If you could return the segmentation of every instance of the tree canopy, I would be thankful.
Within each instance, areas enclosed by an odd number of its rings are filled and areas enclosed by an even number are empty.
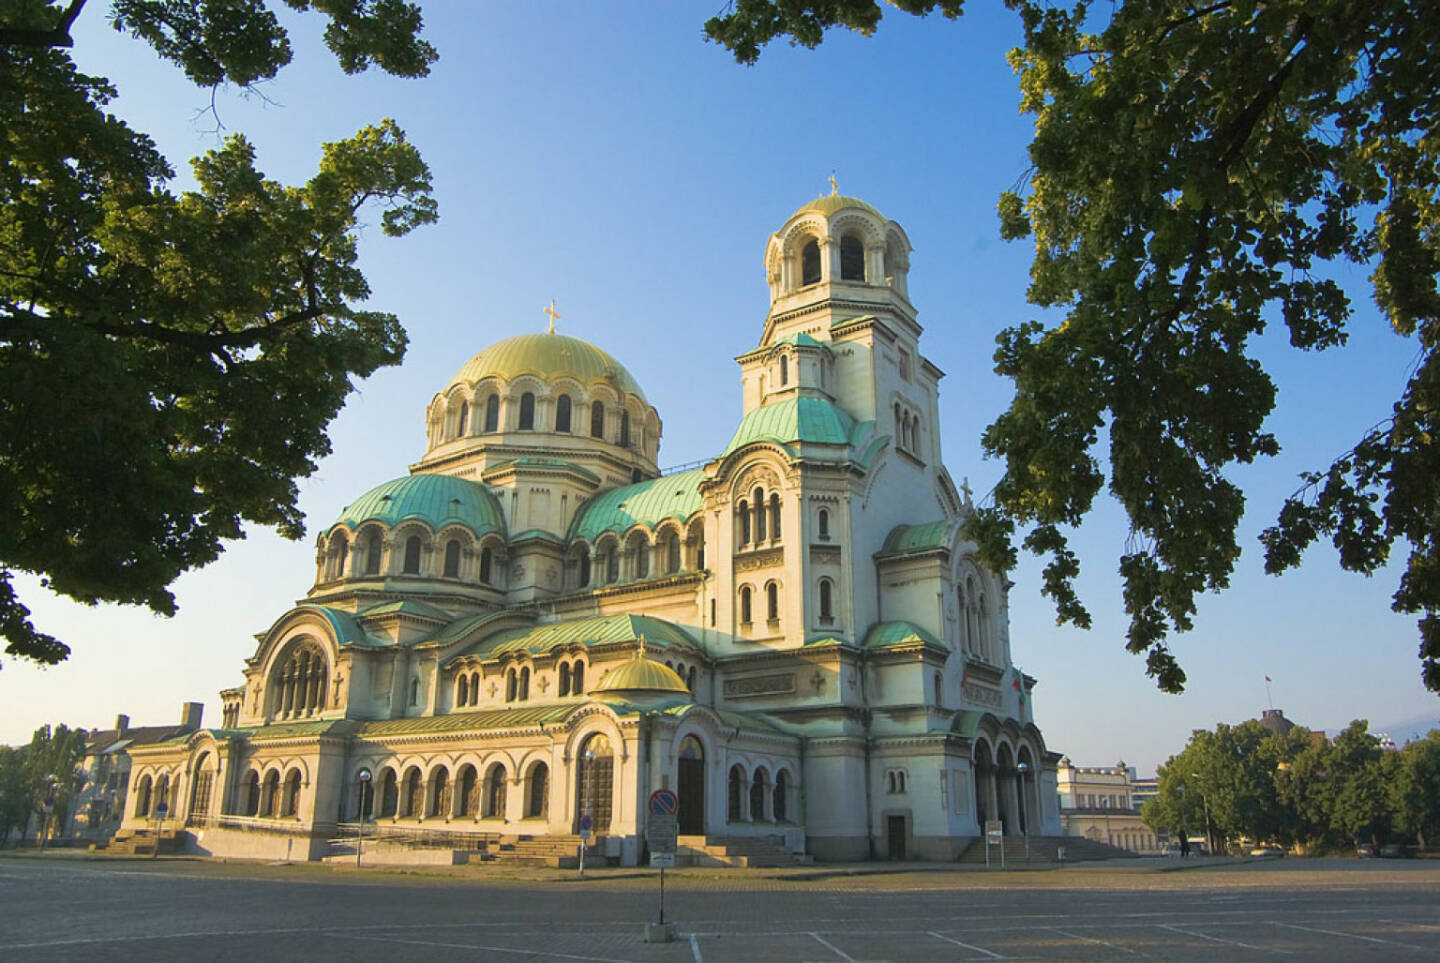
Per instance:
[[[1392,408],[1350,448],[1305,476],[1262,537],[1268,572],[1296,567],[1309,545],[1326,537],[1346,570],[1373,574],[1398,545],[1410,553],[1392,602],[1395,611],[1418,614],[1422,680],[1440,692],[1440,366],[1434,354],[1440,335],[1440,64],[1440,24],[1426,5],[1396,0],[1240,0],[1200,3],[1172,0],[1055,7],[1037,0],[1006,0],[1023,22],[1024,46],[1011,52],[1024,110],[1035,117],[1028,190],[1001,194],[998,207],[1003,237],[1034,239],[1029,301],[1062,317],[1058,323],[1028,321],[1008,327],[998,336],[997,371],[1015,381],[1015,398],[983,435],[984,450],[1005,464],[992,500],[969,524],[989,564],[1009,569],[1021,548],[1046,559],[1042,589],[1056,604],[1059,621],[1089,627],[1090,616],[1074,587],[1081,561],[1068,540],[1105,486],[1129,514],[1130,536],[1118,562],[1129,625],[1126,642],[1164,691],[1181,691],[1186,677],[1167,642],[1171,632],[1192,629],[1197,595],[1227,587],[1240,551],[1236,533],[1246,501],[1226,470],[1280,450],[1264,423],[1276,404],[1276,385],[1252,354],[1253,341],[1271,321],[1283,322],[1296,349],[1327,349],[1344,344],[1354,304],[1332,266],[1359,263],[1370,270],[1369,293],[1396,334],[1415,341],[1416,359]],[[777,37],[813,48],[831,26],[871,33],[882,19],[879,0],[739,0],[705,30],[747,64]],[[960,15],[961,2],[895,0],[890,5],[911,14]]]
[[[0,498],[9,508],[0,524],[0,631],[9,654],[55,664],[69,653],[64,643],[35,628],[11,584],[14,571],[38,573],[50,588],[78,601],[143,604],[164,615],[176,610],[169,586],[182,572],[214,560],[247,523],[270,525],[292,539],[304,533],[295,479],[310,474],[330,447],[325,431],[359,378],[401,360],[407,339],[394,314],[360,309],[370,290],[357,265],[357,230],[375,209],[384,234],[398,236],[437,218],[428,168],[394,121],[387,119],[323,148],[317,172],[305,185],[282,185],[257,170],[255,148],[240,134],[192,161],[197,189],[172,192],[173,170],[152,141],[105,110],[117,92],[105,79],[80,73],[66,51],[86,0],[12,0],[0,8],[0,142],[7,163],[0,170]],[[183,0],[113,0],[113,27],[141,39],[198,85],[250,85],[275,75],[292,57],[286,32],[265,0],[200,5]],[[437,55],[422,38],[419,7],[401,0],[283,0],[292,9],[326,16],[325,40],[347,73],[375,66],[400,76],[422,76]]]

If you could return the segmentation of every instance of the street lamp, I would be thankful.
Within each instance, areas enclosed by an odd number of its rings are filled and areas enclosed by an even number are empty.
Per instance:
[[[1019,778],[1019,815],[1024,845],[1025,858],[1028,865],[1029,860],[1028,839],[1028,818],[1026,808],[1026,797],[1027,791],[1026,778],[1031,766],[1023,760],[1017,763],[1016,768]]]
[[[46,787],[46,794],[43,801],[39,845],[40,850],[44,852],[49,826],[49,821],[55,805],[55,788],[58,780],[54,774],[46,774],[44,780]]]
[[[1207,854],[1213,855],[1214,850],[1210,816],[1208,808],[1208,796],[1205,792],[1202,785],[1200,790],[1205,817],[1206,832]],[[1199,773],[1192,772],[1191,776],[1197,780],[1197,784],[1201,777]]]
[[[357,869],[361,867],[363,848],[363,833],[367,810],[367,794],[370,789],[370,784],[373,777],[372,771],[367,767],[362,767],[357,774],[360,786],[357,837]]]

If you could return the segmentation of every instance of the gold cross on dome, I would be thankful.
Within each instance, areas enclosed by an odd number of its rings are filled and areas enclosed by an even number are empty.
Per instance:
[[[549,316],[549,324],[548,333],[555,334],[555,321],[561,318],[555,309],[555,302],[553,298],[548,307],[544,308],[542,312]]]
[[[834,172],[832,170],[832,174],[829,176],[828,181],[831,187],[831,192],[832,196],[838,194],[838,186],[836,177]]]
[[[637,647],[636,658],[646,658],[646,640],[644,635],[642,632],[637,639]]]

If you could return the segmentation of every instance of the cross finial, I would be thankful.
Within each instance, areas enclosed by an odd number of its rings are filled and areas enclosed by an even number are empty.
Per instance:
[[[828,179],[831,189],[832,196],[838,194],[838,186],[836,176],[834,170]]]
[[[548,307],[544,308],[542,312],[549,316],[549,322],[548,333],[555,334],[555,321],[561,317],[555,309],[555,302],[553,298]]]
[[[968,477],[962,477],[962,481],[960,489],[963,495],[965,504],[967,505],[971,504],[972,491],[968,483]]]
[[[637,649],[636,658],[645,658],[646,654],[646,640],[644,635],[642,632],[637,638]]]

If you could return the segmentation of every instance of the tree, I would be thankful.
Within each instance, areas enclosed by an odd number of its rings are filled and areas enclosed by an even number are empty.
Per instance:
[[[85,756],[86,734],[84,729],[72,730],[62,723],[56,726],[45,725],[36,730],[24,752],[23,769],[30,812],[41,818],[41,823],[51,836],[65,824],[71,800],[83,787],[86,776],[81,766]]]
[[[68,647],[35,627],[12,585],[13,571],[37,572],[49,587],[78,601],[142,604],[167,616],[176,610],[169,586],[183,571],[212,562],[247,523],[270,525],[292,539],[304,534],[295,479],[310,474],[330,447],[324,431],[360,378],[403,357],[406,337],[395,315],[358,308],[370,291],[357,262],[357,228],[368,210],[379,207],[382,232],[396,237],[437,218],[428,168],[390,119],[324,147],[317,174],[302,186],[282,186],[256,170],[254,147],[239,134],[193,162],[198,189],[176,195],[167,186],[174,173],[149,139],[104,110],[116,92],[104,79],[80,74],[65,51],[86,0],[16,0],[0,8],[0,137],[7,163],[0,170],[0,497],[9,509],[0,525],[0,628],[9,654],[52,664],[66,658]],[[182,0],[112,0],[113,26],[142,39],[199,85],[250,85],[271,77],[292,58],[286,34],[265,0],[196,4]],[[436,54],[422,39],[419,8],[402,0],[284,0],[288,6],[327,16],[326,42],[349,73],[374,65],[403,77],[424,75]]]
[[[1020,76],[1022,108],[1036,117],[1028,192],[1002,194],[998,206],[1004,238],[1034,237],[1030,302],[1064,314],[1058,325],[1032,321],[1009,327],[998,336],[997,371],[1015,380],[1015,399],[984,434],[984,449],[1006,465],[993,499],[969,524],[988,562],[1001,569],[1014,565],[1017,526],[1026,530],[1019,546],[1046,559],[1043,589],[1055,602],[1059,621],[1089,627],[1090,617],[1073,586],[1081,562],[1067,539],[1105,485],[1128,513],[1131,537],[1119,560],[1130,652],[1147,654],[1147,670],[1163,691],[1180,692],[1186,676],[1166,643],[1170,632],[1191,629],[1197,594],[1226,588],[1240,552],[1235,533],[1246,505],[1226,469],[1279,451],[1279,441],[1263,427],[1275,404],[1275,385],[1249,351],[1250,340],[1279,317],[1299,350],[1343,345],[1352,297],[1326,270],[1347,262],[1370,267],[1370,293],[1396,334],[1415,340],[1417,358],[1391,411],[1330,464],[1307,474],[1262,537],[1268,572],[1298,566],[1306,548],[1323,536],[1333,542],[1343,568],[1369,574],[1385,564],[1397,543],[1410,549],[1392,608],[1419,615],[1422,679],[1440,693],[1440,327],[1440,175],[1440,70],[1430,7],[1398,0],[1161,0],[1054,8],[1037,0],[1006,0],[1021,18],[1026,44],[1009,55]],[[777,36],[813,48],[831,26],[871,33],[881,20],[878,0],[737,0],[730,12],[707,22],[706,32],[748,64]],[[901,11],[958,16],[959,1],[893,0]]]
[[[11,832],[16,828],[23,829],[32,811],[32,802],[25,774],[23,750],[6,746],[0,746],[0,849],[7,845]]]
[[[1408,743],[1395,757],[1395,765],[1388,785],[1391,816],[1395,830],[1413,836],[1420,848],[1425,850],[1440,834],[1440,730],[1431,730],[1425,738]]]

